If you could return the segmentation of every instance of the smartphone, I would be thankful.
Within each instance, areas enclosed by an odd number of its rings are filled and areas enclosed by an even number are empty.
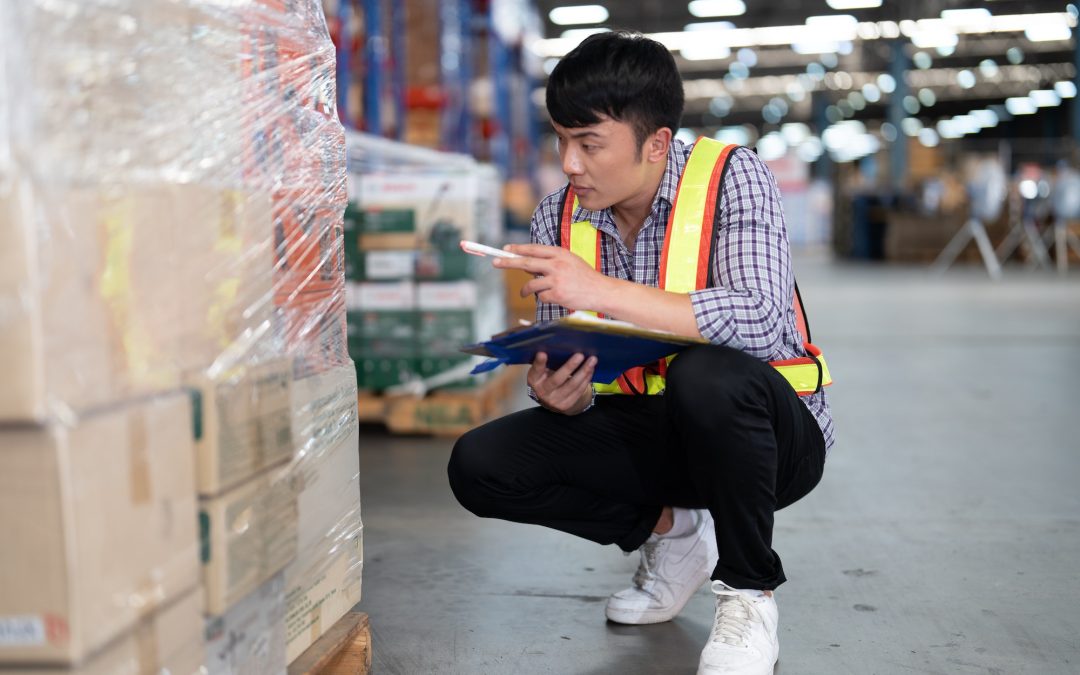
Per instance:
[[[463,251],[470,254],[481,256],[490,256],[506,258],[517,258],[521,256],[510,252],[481,244],[474,242],[465,240],[461,240],[460,245]]]

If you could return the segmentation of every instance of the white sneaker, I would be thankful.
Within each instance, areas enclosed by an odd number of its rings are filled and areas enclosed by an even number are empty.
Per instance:
[[[746,593],[731,588],[720,581],[712,581],[712,590],[717,596],[715,618],[709,641],[702,652],[697,673],[701,675],[772,675],[779,652],[777,632],[778,610],[774,597],[765,595],[752,597]]]
[[[708,580],[717,560],[717,553],[713,521],[707,509],[691,511],[695,527],[689,534],[678,537],[652,537],[639,549],[641,560],[633,579],[633,587],[616,593],[609,597],[606,607],[606,616],[611,621],[624,624],[649,624],[669,621],[677,615],[697,590]]]

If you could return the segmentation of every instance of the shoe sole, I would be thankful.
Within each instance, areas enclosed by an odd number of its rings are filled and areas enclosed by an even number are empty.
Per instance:
[[[705,572],[702,576],[700,582],[693,586],[693,590],[683,599],[670,609],[627,610],[606,606],[605,613],[607,619],[613,622],[626,625],[646,625],[666,622],[671,620],[678,615],[693,596],[709,579],[709,572]]]

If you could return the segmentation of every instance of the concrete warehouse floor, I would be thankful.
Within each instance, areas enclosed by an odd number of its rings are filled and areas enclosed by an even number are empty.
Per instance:
[[[817,343],[826,350],[836,382],[830,393],[839,436],[822,482],[809,497],[778,514],[774,543],[790,579],[779,591],[781,653],[777,673],[811,675],[921,673],[1080,673],[1080,440],[1080,277],[1076,270],[1066,279],[1009,266],[1004,282],[993,284],[979,268],[953,269],[939,280],[919,268],[844,266],[801,255],[795,263]],[[361,609],[371,614],[375,674],[618,674],[693,673],[711,624],[713,597],[703,588],[676,620],[660,626],[631,627],[608,624],[602,614],[605,597],[628,584],[638,559],[551,530],[476,518],[456,504],[444,475],[450,440],[392,437],[375,431],[361,436],[361,480],[366,556]]]

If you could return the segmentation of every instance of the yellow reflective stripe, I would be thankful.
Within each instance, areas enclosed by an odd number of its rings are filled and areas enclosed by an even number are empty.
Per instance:
[[[610,383],[603,384],[599,383],[593,383],[593,389],[599,394],[622,394],[623,392],[615,380]]]
[[[663,290],[679,293],[687,293],[696,290],[697,273],[704,215],[707,204],[712,173],[725,144],[707,139],[699,139],[691,153],[679,185],[674,210],[666,237],[669,239],[665,279],[661,280]]]
[[[570,251],[580,257],[594,269],[600,271],[600,262],[597,258],[597,247],[599,234],[589,221],[579,221],[571,223],[570,230]],[[572,213],[576,211],[579,205],[575,196]],[[589,311],[587,313],[597,317],[597,312]]]
[[[814,393],[818,382],[818,369],[816,364],[812,363],[774,366],[777,372],[781,374],[799,394]],[[830,385],[832,380],[824,357],[818,357],[822,367],[822,387]]]
[[[647,373],[645,377],[646,379],[646,393],[650,395],[655,395],[665,390],[666,386],[666,379],[658,374],[652,373]],[[594,389],[598,394],[625,394],[617,380],[605,384],[597,383],[592,384]]]

